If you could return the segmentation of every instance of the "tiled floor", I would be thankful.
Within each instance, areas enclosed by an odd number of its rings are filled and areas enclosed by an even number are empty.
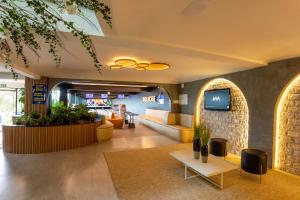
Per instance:
[[[149,129],[143,126],[139,126],[133,130],[125,129],[116,131],[116,137],[110,141],[104,143],[67,151],[52,153],[33,155],[17,155],[0,153],[0,200],[21,200],[26,199],[30,200],[41,199],[58,200],[62,199],[91,200],[96,199],[111,200],[118,199],[110,175],[103,153],[109,151],[117,151],[136,148],[148,148],[175,144],[178,143],[164,136],[160,135]],[[123,131],[124,137],[121,136]]]

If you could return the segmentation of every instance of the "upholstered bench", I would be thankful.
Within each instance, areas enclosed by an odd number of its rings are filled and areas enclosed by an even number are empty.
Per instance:
[[[160,133],[165,135],[180,142],[192,142],[193,140],[194,131],[193,126],[193,117],[194,116],[185,114],[177,113],[170,113],[172,112],[162,110],[146,109],[145,115],[142,115],[138,117],[138,119],[140,123],[153,129]]]

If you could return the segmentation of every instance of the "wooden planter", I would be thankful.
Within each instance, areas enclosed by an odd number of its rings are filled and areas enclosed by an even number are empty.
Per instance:
[[[59,151],[76,148],[92,144],[97,143],[96,128],[101,124],[98,122],[94,123],[82,124],[69,125],[57,126],[35,127],[31,127],[12,125],[3,125],[3,151],[7,153],[27,154],[42,153]]]

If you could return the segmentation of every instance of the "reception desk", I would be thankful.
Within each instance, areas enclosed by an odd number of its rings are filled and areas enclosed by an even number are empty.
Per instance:
[[[92,144],[97,143],[96,129],[100,124],[100,122],[96,122],[94,123],[81,124],[67,125],[56,126],[34,127],[30,127],[14,125],[3,125],[3,151],[7,153],[26,154],[45,153],[49,152],[53,152],[71,149],[80,147]]]

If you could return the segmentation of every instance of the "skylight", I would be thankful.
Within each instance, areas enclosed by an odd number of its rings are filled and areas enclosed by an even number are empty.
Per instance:
[[[85,32],[85,33],[89,35],[100,36],[104,36],[104,34],[101,28],[97,18],[95,12],[85,8],[80,8],[82,14],[78,15],[70,15],[65,12],[60,14],[64,20],[74,22],[74,26],[79,30],[81,30]],[[59,24],[58,26],[58,30],[64,32],[70,32],[63,24]],[[59,8],[54,8],[57,12],[61,12],[57,9]]]
[[[104,34],[99,23],[95,13],[94,11],[84,8],[80,7],[81,12],[80,14],[70,15],[66,12],[62,12],[58,7],[50,3],[49,2],[49,7],[50,5],[52,9],[48,10],[54,14],[58,14],[65,20],[70,22],[74,22],[74,26],[79,30],[81,30],[85,33],[89,35],[100,36],[104,36]],[[22,8],[30,12],[34,12],[32,9],[27,6],[26,2],[19,0],[21,1],[16,1],[16,5],[17,4]],[[67,32],[71,32],[62,24],[58,24],[57,29],[58,31]]]

